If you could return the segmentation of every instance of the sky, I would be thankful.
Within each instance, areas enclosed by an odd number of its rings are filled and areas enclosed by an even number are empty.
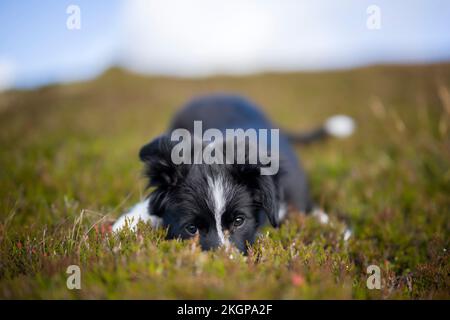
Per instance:
[[[384,63],[427,63],[450,60],[450,0],[440,0],[267,0],[59,0],[1,0],[0,5],[0,90],[11,88],[32,88],[52,83],[78,81],[93,78],[112,66],[118,66],[143,74],[195,77],[217,74],[242,74],[271,71],[328,70]],[[67,9],[74,4],[79,10],[79,29],[68,28],[67,23],[74,20],[73,12]]]

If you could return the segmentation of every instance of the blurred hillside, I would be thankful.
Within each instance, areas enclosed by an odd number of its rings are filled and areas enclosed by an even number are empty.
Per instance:
[[[314,197],[333,217],[347,221],[354,230],[355,240],[347,250],[330,242],[330,247],[337,255],[326,256],[330,264],[346,263],[350,266],[345,277],[339,278],[354,289],[340,291],[333,286],[331,291],[289,291],[288,297],[366,297],[372,295],[364,292],[364,265],[373,261],[389,265],[386,276],[392,276],[393,286],[380,294],[385,297],[417,297],[428,298],[448,294],[448,265],[450,187],[450,64],[422,66],[378,66],[345,71],[309,73],[265,74],[241,77],[219,77],[191,79],[140,76],[113,68],[94,81],[45,87],[30,91],[8,91],[0,94],[0,235],[2,244],[0,258],[0,297],[66,297],[67,292],[51,294],[45,280],[37,283],[31,275],[42,270],[52,270],[60,256],[56,253],[50,261],[46,256],[33,259],[18,254],[14,246],[20,240],[40,249],[43,230],[62,243],[60,230],[72,230],[70,223],[79,218],[81,212],[90,213],[90,223],[106,215],[112,219],[142,197],[144,184],[137,155],[140,147],[165,129],[174,111],[194,95],[215,92],[230,92],[242,94],[260,105],[273,120],[283,128],[299,130],[315,127],[332,114],[345,113],[355,118],[358,126],[355,136],[345,140],[333,140],[298,150],[309,175]],[[254,283],[234,269],[228,275],[228,288],[212,270],[198,288],[211,288],[207,296],[233,298],[232,285],[239,282],[243,289],[241,297],[283,297],[275,281],[269,282],[274,273],[266,270],[270,289],[252,295]],[[169,291],[178,285],[169,282],[160,295],[152,291],[151,297],[174,296],[201,298],[201,293],[190,295],[183,291]],[[96,284],[96,289],[83,291],[81,297],[117,297],[101,284]],[[152,274],[152,282],[143,282],[142,291],[124,292],[125,296],[147,297],[145,292],[158,277]],[[63,249],[64,256],[84,261],[74,246]],[[299,247],[306,238],[313,242],[312,229],[308,231],[299,231]],[[408,286],[409,276],[414,278],[414,289]],[[326,287],[329,279],[322,283],[320,275],[316,275],[319,283]],[[45,271],[44,278],[54,275],[53,271]],[[282,240],[285,230],[274,234]],[[89,221],[81,226],[89,232]],[[316,248],[314,242],[302,250]],[[347,257],[340,263],[340,253]],[[357,284],[346,278],[350,274]],[[275,268],[290,268],[278,264]],[[218,280],[223,285],[215,288]]]

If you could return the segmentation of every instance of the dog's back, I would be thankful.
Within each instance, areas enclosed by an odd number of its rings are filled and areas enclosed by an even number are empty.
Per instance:
[[[202,121],[203,129],[206,130],[212,128],[218,129],[224,132],[227,129],[237,129],[235,128],[247,129],[251,128],[256,129],[270,129],[274,127],[259,108],[245,98],[234,95],[219,94],[215,95],[203,96],[192,100],[179,111],[174,117],[170,130],[179,128],[183,128],[193,132],[194,128],[194,121]]]

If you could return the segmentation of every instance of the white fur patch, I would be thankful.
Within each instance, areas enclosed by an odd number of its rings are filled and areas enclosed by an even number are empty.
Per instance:
[[[210,190],[210,194],[212,198],[214,209],[213,207],[214,216],[216,224],[216,228],[221,244],[227,244],[228,240],[225,237],[222,227],[222,216],[224,212],[226,203],[226,184],[224,179],[220,176],[214,178],[208,177],[208,183]]]
[[[152,215],[148,212],[149,202],[148,198],[132,207],[130,211],[122,215],[114,224],[112,228],[113,232],[118,232],[126,226],[132,231],[136,231],[137,224],[141,221],[149,223],[154,227],[158,227],[162,224],[161,218],[154,215]]]
[[[346,229],[343,235],[343,238],[346,243],[350,238],[352,235],[352,233],[350,229]]]
[[[288,209],[287,211],[287,204],[285,202],[281,202],[279,208],[278,213],[278,217],[279,221],[282,221],[285,217],[287,213]]]
[[[316,217],[321,224],[328,224],[329,222],[329,218],[328,214],[321,209],[319,208],[315,208],[312,213],[313,216]]]
[[[355,124],[354,120],[350,117],[345,115],[336,115],[327,119],[324,125],[325,131],[330,135],[335,137],[342,138],[349,136],[353,133],[355,128]]]
[[[312,215],[322,224],[327,225],[330,223],[330,219],[327,213],[323,211],[323,210],[319,208],[315,208],[312,212]],[[346,226],[344,230],[342,233],[343,240],[346,242],[350,239],[352,235],[352,231],[347,227]],[[331,226],[333,226],[333,222],[331,222]]]

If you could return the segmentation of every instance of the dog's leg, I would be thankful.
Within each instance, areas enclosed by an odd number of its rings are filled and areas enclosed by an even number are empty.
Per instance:
[[[317,207],[315,208],[314,208],[311,214],[322,224],[328,224],[329,222],[329,217],[327,213],[321,209]]]
[[[278,219],[280,222],[284,221],[284,220],[286,216],[288,211],[288,207],[286,203],[283,201],[281,201],[279,207],[278,215]]]
[[[330,223],[330,219],[327,213],[321,209],[317,207],[313,209],[312,214],[321,224],[327,225]],[[350,228],[346,226],[345,227],[342,233],[342,237],[346,243],[350,238],[352,236],[352,232]]]
[[[149,198],[132,207],[130,211],[122,215],[114,224],[112,228],[113,232],[118,232],[126,226],[132,231],[136,231],[137,224],[141,221],[146,223],[150,223],[154,227],[159,227],[162,221],[160,217],[153,215],[149,214]]]

